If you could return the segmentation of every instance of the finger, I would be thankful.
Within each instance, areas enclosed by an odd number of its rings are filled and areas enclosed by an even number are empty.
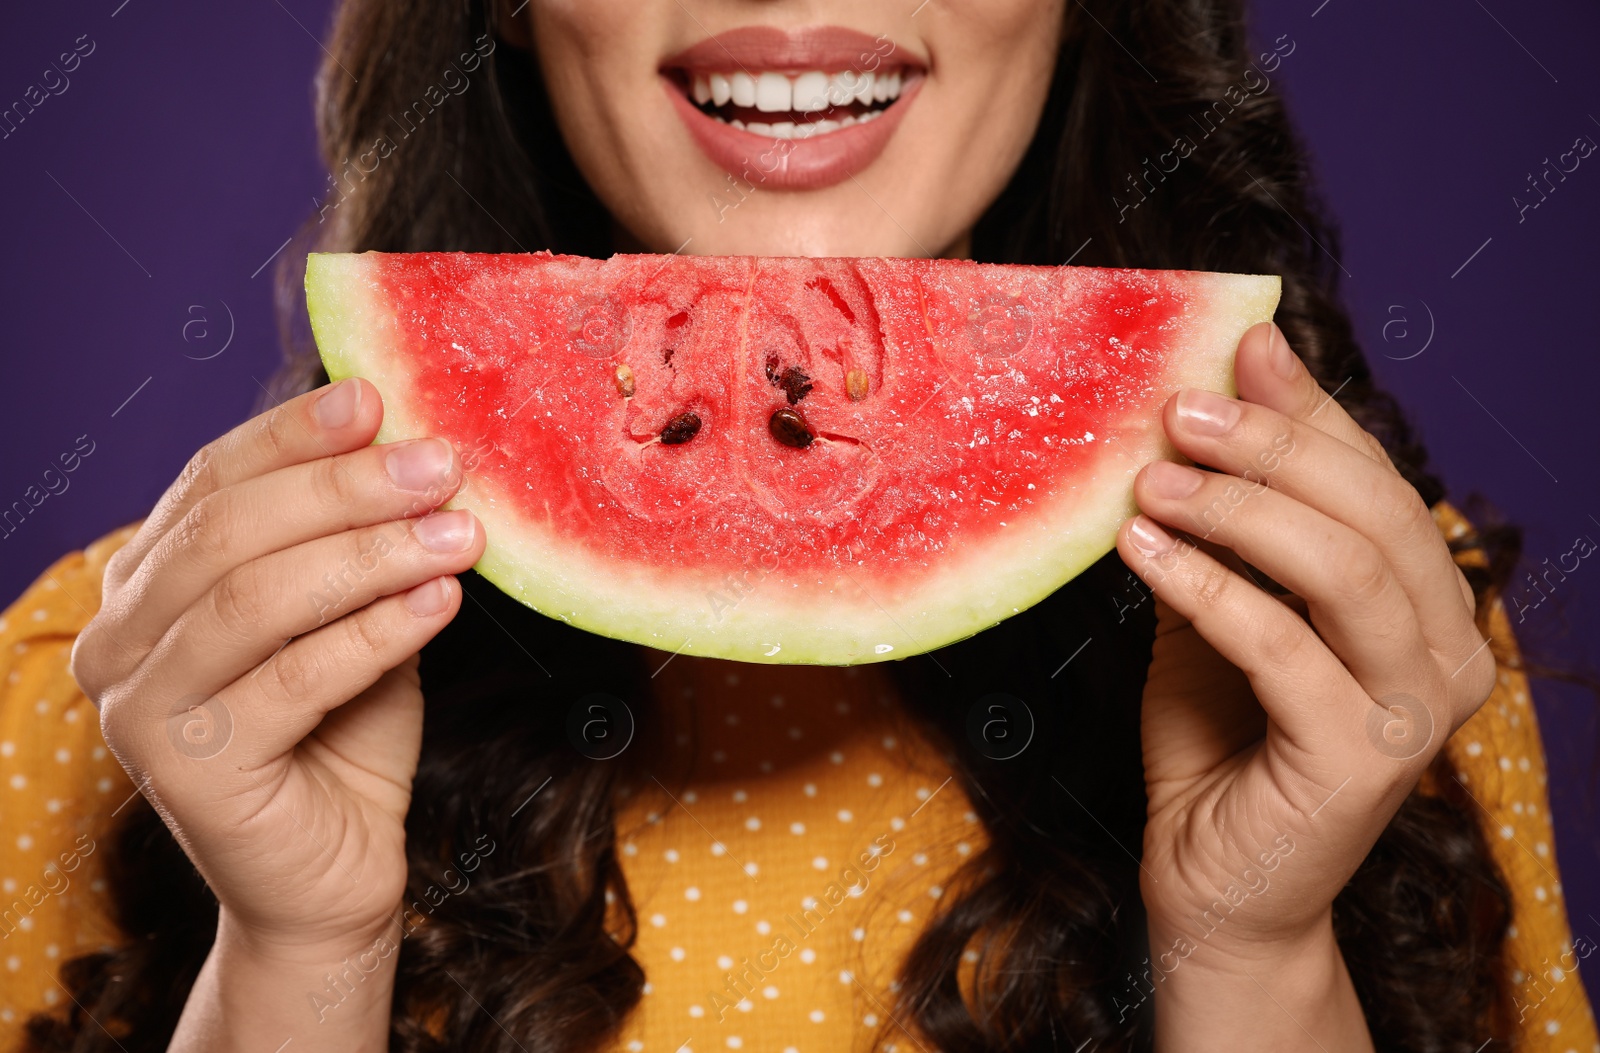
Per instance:
[[[1438,667],[1426,645],[1411,602],[1377,546],[1356,531],[1265,485],[1159,460],[1145,467],[1135,479],[1135,495],[1141,509],[1151,518],[1228,548],[1307,600],[1312,626],[1370,696],[1434,687]]]
[[[218,780],[212,789],[214,799],[228,799],[241,789],[252,790],[251,774],[290,750],[316,728],[326,714],[347,703],[416,653],[454,618],[461,601],[461,585],[451,576],[432,578],[399,595],[385,597],[292,641],[252,674],[239,678],[215,693],[187,693],[153,714],[119,700],[107,706],[104,718],[109,739],[125,742],[153,742],[153,748],[136,750],[138,766],[158,784],[180,764],[221,762],[208,768]],[[163,725],[151,735],[151,716]]]
[[[1410,599],[1429,646],[1440,656],[1463,658],[1482,641],[1473,624],[1471,608],[1463,604],[1455,568],[1446,543],[1418,493],[1395,472],[1316,427],[1260,405],[1194,389],[1184,389],[1163,406],[1164,425],[1175,446],[1190,459],[1281,492],[1361,534],[1376,546]]]
[[[371,685],[356,685],[358,690],[350,700],[325,713],[300,742],[313,738],[325,764],[330,754],[371,775],[379,776],[407,794],[414,778],[422,736],[425,701],[420,687],[420,648],[399,664],[389,669]],[[445,625],[459,609],[453,598],[463,592],[454,578],[441,578],[448,609],[441,615]],[[396,812],[404,808],[409,801],[397,800]]]
[[[1117,548],[1124,561],[1146,582],[1157,597],[1190,622],[1215,651],[1245,674],[1263,708],[1293,739],[1309,747],[1328,740],[1329,699],[1360,699],[1366,696],[1337,657],[1330,652],[1309,625],[1275,599],[1256,588],[1187,541],[1179,541],[1146,515],[1131,517],[1118,531]]]
[[[1277,411],[1287,417],[1311,425],[1392,470],[1392,466],[1382,445],[1351,418],[1347,411],[1319,383],[1295,353],[1281,329],[1271,322],[1258,324],[1245,332],[1236,351],[1235,368],[1236,383],[1241,398]]]
[[[109,606],[105,627],[142,653],[161,637],[174,620],[227,572],[248,561],[320,538],[357,528],[427,514],[454,494],[462,482],[461,466],[449,444],[434,438],[369,447],[336,457],[320,458],[243,480],[203,497],[159,540]]]
[[[291,642],[254,672],[234,682],[215,696],[233,720],[234,732],[224,754],[217,754],[231,768],[247,771],[261,767],[293,748],[322,723],[396,667],[402,666],[455,617],[463,598],[460,583],[452,576],[439,576],[398,595],[383,597]],[[397,748],[390,728],[383,741],[368,742],[375,749]]]
[[[127,581],[156,543],[204,497],[249,478],[310,460],[348,452],[371,443],[377,432],[383,411],[380,396],[370,383],[359,378],[350,378],[324,388],[298,396],[234,428],[198,451],[153,509],[138,532],[108,561],[105,582],[109,592]]]
[[[1306,608],[1303,600],[1288,590],[1287,586],[1273,578],[1262,569],[1252,565],[1240,557],[1238,553],[1213,539],[1202,536],[1192,536],[1188,539],[1226,567],[1268,593],[1302,615],[1306,614]]]
[[[1218,765],[1261,739],[1267,729],[1267,714],[1255,700],[1247,676],[1215,650],[1189,621],[1156,597],[1156,650],[1147,675],[1141,718],[1142,740],[1146,772],[1162,772],[1162,779],[1150,781],[1151,807],[1216,769]]]
[[[246,563],[230,572],[180,615],[132,679],[149,683],[185,682],[195,691],[210,695],[248,672],[285,646],[285,641],[317,629],[382,596],[397,594],[440,575],[462,573],[481,557],[485,541],[481,526],[468,510],[437,513],[406,523],[386,523],[320,539]],[[163,692],[152,686],[151,698],[164,698]]]

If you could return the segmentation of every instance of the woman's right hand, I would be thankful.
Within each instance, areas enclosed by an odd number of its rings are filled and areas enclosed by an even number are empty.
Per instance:
[[[483,530],[469,511],[435,512],[462,484],[462,466],[449,445],[435,438],[372,446],[384,408],[370,382],[352,378],[295,399],[236,428],[201,450],[106,569],[103,606],[76,640],[72,673],[99,708],[104,739],[175,835],[220,902],[220,927],[261,958],[337,962],[372,945],[393,927],[406,882],[404,826],[420,745],[423,707],[415,659],[421,647],[452,619],[462,599],[455,575],[473,566],[484,550]]]

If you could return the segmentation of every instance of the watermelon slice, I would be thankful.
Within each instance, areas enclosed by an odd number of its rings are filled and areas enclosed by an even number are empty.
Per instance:
[[[434,434],[454,443],[470,470],[453,506],[470,508],[485,525],[489,546],[477,570],[536,611],[597,633],[669,651],[751,662],[843,665],[901,658],[958,641],[1038,602],[1111,550],[1119,523],[1134,512],[1132,477],[1149,460],[1174,455],[1156,416],[1162,401],[1183,385],[1233,393],[1232,358],[1242,332],[1274,314],[1279,278],[1190,272],[983,265],[964,261],[619,255],[605,261],[546,254],[311,254],[306,279],[310,319],[330,377],[368,377],[386,399],[380,442]]]

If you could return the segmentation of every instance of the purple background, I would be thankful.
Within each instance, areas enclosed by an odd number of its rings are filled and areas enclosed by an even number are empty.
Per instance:
[[[0,398],[0,507],[11,503],[84,434],[96,444],[61,494],[49,497],[0,547],[0,593],[9,601],[55,557],[143,514],[196,448],[251,414],[280,355],[270,301],[271,259],[327,185],[314,148],[310,89],[330,0],[259,0],[243,4],[99,0],[93,3],[23,4],[0,35],[0,104],[10,104],[83,34],[94,44],[66,88],[0,143],[7,264],[3,286],[7,372]],[[1267,43],[1286,33],[1296,46],[1271,79],[1287,92],[1333,213],[1343,221],[1347,298],[1376,370],[1414,417],[1456,502],[1479,491],[1526,528],[1526,563],[1555,562],[1581,534],[1600,539],[1595,438],[1578,425],[1594,408],[1600,365],[1590,313],[1600,292],[1600,157],[1585,161],[1520,221],[1513,197],[1535,202],[1526,178],[1586,134],[1600,143],[1600,10],[1578,0],[1407,5],[1355,0],[1256,0],[1255,36]],[[1596,836],[1597,706],[1588,694],[1542,680],[1534,688],[1549,757],[1560,860],[1574,933],[1600,943],[1600,842]],[[1588,559],[1521,626],[1526,645],[1561,665],[1599,665],[1600,559]],[[1589,966],[1587,984],[1600,993],[1600,967]]]

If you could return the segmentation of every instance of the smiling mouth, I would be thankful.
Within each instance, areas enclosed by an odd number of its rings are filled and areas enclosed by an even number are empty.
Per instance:
[[[884,65],[874,72],[809,70],[796,72],[731,70],[724,72],[663,70],[699,112],[735,129],[777,139],[809,139],[876,121],[922,78],[922,70],[909,66]]]

